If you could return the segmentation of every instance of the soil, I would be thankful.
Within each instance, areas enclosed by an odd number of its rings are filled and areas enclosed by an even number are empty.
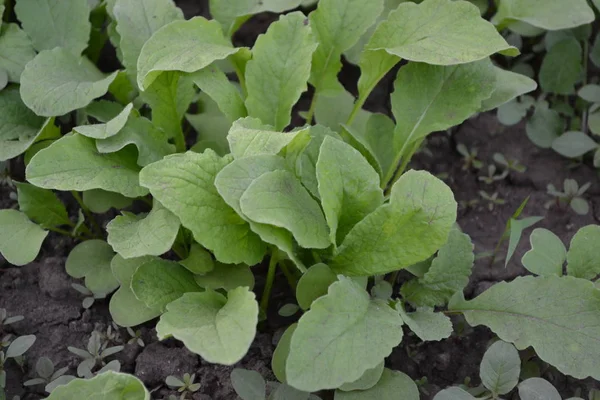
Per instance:
[[[597,171],[585,164],[569,169],[570,162],[550,150],[539,149],[528,140],[523,123],[510,127],[501,126],[493,113],[485,113],[463,123],[452,134],[440,133],[429,136],[426,151],[417,155],[412,165],[414,169],[426,169],[443,178],[452,188],[458,201],[481,200],[475,207],[460,207],[458,223],[473,240],[476,254],[493,251],[502,235],[506,222],[526,197],[531,197],[522,216],[544,216],[543,220],[535,226],[551,229],[567,244],[578,228],[600,222],[600,186]],[[24,320],[8,327],[8,332],[18,335],[35,334],[38,339],[28,353],[22,369],[10,362],[7,372],[7,398],[18,395],[25,400],[45,398],[42,386],[24,388],[21,383],[33,377],[35,362],[41,356],[48,356],[58,368],[68,366],[74,376],[79,358],[67,350],[67,345],[85,349],[92,330],[105,332],[111,322],[107,300],[99,300],[89,309],[82,308],[82,296],[70,287],[74,281],[65,273],[64,266],[67,254],[75,243],[51,232],[37,261],[20,268],[13,268],[0,255],[0,307],[8,310],[9,315],[24,315]],[[421,386],[422,399],[431,399],[440,389],[463,382],[468,377],[473,385],[478,384],[479,362],[494,335],[486,328],[468,328],[459,317],[453,320],[457,332],[445,341],[422,343],[407,331],[402,343],[387,360],[386,365],[390,368],[403,371],[416,380],[424,379]],[[230,384],[229,375],[233,368],[208,364],[174,340],[157,342],[153,321],[140,327],[145,347],[125,343],[125,349],[114,356],[122,365],[121,370],[138,376],[153,393],[153,398],[160,399],[174,393],[163,384],[167,376],[194,372],[202,388],[191,397],[197,400],[225,400],[237,398]],[[270,369],[270,359],[284,328],[294,319],[277,317],[276,310],[291,300],[284,277],[278,275],[272,301],[269,322],[263,324],[248,354],[236,367],[251,369],[259,372],[268,380],[275,380]],[[519,261],[528,247],[529,228],[525,233],[513,257],[507,266],[500,259],[491,266],[489,257],[477,259],[465,294],[468,298],[476,296],[497,282],[511,279],[527,273]],[[508,158],[518,159],[528,169],[523,173],[512,173],[503,180],[488,186],[477,178],[485,172],[472,169],[464,170],[461,157],[455,149],[458,142],[479,150],[478,158],[486,164],[492,164],[493,153],[500,152]],[[580,183],[593,182],[585,197],[591,205],[589,214],[581,217],[569,209],[544,208],[550,198],[545,187],[550,183],[560,188],[565,178],[575,179]],[[594,380],[579,381],[563,376],[540,362],[545,377],[551,380],[566,398],[574,395],[579,388],[584,394],[592,387],[600,387]],[[262,14],[251,19],[236,36],[236,45],[251,45],[258,34],[264,31],[275,18],[273,14]],[[388,96],[393,75],[389,75],[379,86],[365,106],[374,111],[389,113]],[[197,15],[207,15],[206,1],[177,1],[188,18]],[[345,65],[340,77],[349,90],[355,91],[357,68]],[[498,194],[506,203],[491,210],[479,195],[480,190]],[[7,208],[15,205],[6,186],[0,188],[0,208]],[[121,342],[130,339],[124,330],[120,330]],[[300,103],[300,108],[307,108],[306,95]],[[506,254],[506,243],[499,253]],[[259,279],[256,287],[259,294],[261,283]]]

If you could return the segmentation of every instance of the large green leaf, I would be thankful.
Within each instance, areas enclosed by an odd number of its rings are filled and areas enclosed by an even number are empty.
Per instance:
[[[281,17],[278,21],[270,25],[266,33],[259,36],[252,50],[253,58],[248,63],[246,69],[247,95],[246,104],[249,116],[258,118],[264,123],[274,126],[276,130],[281,130],[290,124],[292,107],[307,88],[307,83],[311,69],[311,57],[317,46],[311,32],[311,28],[305,23],[305,16],[300,12],[295,12]]]
[[[326,221],[320,206],[292,173],[280,170],[266,173],[254,180],[240,198],[240,204],[243,214],[255,222],[272,225],[286,229],[292,233],[299,245],[305,248],[327,248],[331,245]]]
[[[216,103],[219,109],[228,119],[228,127],[233,122],[248,115],[246,108],[239,89],[233,82],[229,81],[224,72],[214,65],[211,65],[203,69],[194,73],[191,78],[196,85]]]
[[[34,58],[36,54],[32,46],[31,42],[26,33],[21,30],[16,24],[6,24],[0,30],[0,68],[7,72],[8,82],[20,82],[20,76],[24,69],[26,64]]]
[[[547,30],[559,30],[571,28],[593,22],[595,18],[594,12],[586,0],[570,0],[566,2],[563,0],[500,0],[497,14],[493,17],[492,22],[497,25],[504,26],[514,21],[521,21],[539,28]]]
[[[451,228],[455,221],[457,206],[451,190],[441,181],[425,171],[408,171],[393,186],[389,203],[382,206],[366,217],[352,229],[337,252],[330,266],[337,273],[362,276],[382,274],[410,266],[429,257],[447,241]]]
[[[139,56],[137,66],[138,73],[137,82],[140,89],[144,90],[151,85],[158,75],[166,71],[177,71],[191,73],[201,70],[217,60],[225,59],[230,55],[234,54],[239,50],[232,46],[229,40],[225,38],[217,21],[210,21],[202,17],[196,17],[190,20],[172,22],[157,30],[144,45]]]
[[[165,253],[171,249],[179,230],[180,224],[179,218],[162,206],[159,202],[155,201],[152,211],[148,215],[141,214],[137,215],[124,211],[122,216],[118,216],[109,223],[106,228],[108,233],[107,241],[113,248],[115,252],[128,259],[148,255],[153,255],[158,256]]]
[[[571,240],[570,247],[567,257],[568,264],[567,269],[569,275],[585,279],[594,279],[600,272],[600,248],[598,244],[600,243],[600,226],[596,225],[589,225],[580,229]]]
[[[119,283],[113,275],[111,268],[111,261],[115,255],[111,247],[105,241],[96,239],[83,242],[74,247],[69,254],[65,264],[66,272],[71,276],[75,278],[85,278],[85,286],[97,297],[104,297],[119,287]]]
[[[351,146],[340,140],[330,137],[326,137],[321,145],[319,158],[316,167],[316,172],[321,203],[330,229],[330,238],[332,243],[336,244],[341,243],[354,226],[366,216],[383,204],[383,192],[380,187],[378,174],[361,154]]]
[[[27,183],[16,183],[18,194],[19,209],[27,215],[32,220],[44,227],[53,227],[71,224],[67,211],[64,205],[58,198],[55,193],[49,190],[43,189]]]
[[[30,221],[24,213],[10,209],[0,210],[0,253],[9,263],[20,266],[32,262],[37,256],[40,250],[42,244],[48,233],[38,226]]]
[[[583,74],[584,68],[582,64],[582,48],[577,39],[571,37],[561,41],[552,47],[544,58],[539,74],[540,87],[546,92],[568,95],[575,93],[574,85],[581,80]]]
[[[110,371],[108,371],[89,379],[75,379],[64,385],[57,386],[46,400],[79,400],[83,399],[110,400],[124,399],[131,400],[150,400],[150,395],[140,380],[132,375]]]
[[[198,354],[207,362],[228,365],[233,365],[245,356],[256,334],[256,327],[258,320],[258,304],[255,299],[255,295],[246,287],[239,287],[228,292],[227,298],[221,294],[213,291],[208,291],[201,293],[188,293],[167,306],[167,312],[163,314],[156,328],[159,339],[163,339],[172,336],[184,342],[188,349]]]
[[[550,231],[542,228],[537,228],[530,234],[530,241],[532,248],[523,256],[522,261],[523,266],[529,271],[534,274],[543,276],[554,275],[561,276],[563,273],[563,265],[567,258],[567,251],[561,239]]]
[[[120,287],[111,297],[109,307],[112,319],[120,326],[127,327],[135,326],[150,320],[159,316],[162,311],[160,307],[152,308],[147,307],[145,303],[138,299],[134,294],[131,287],[131,281],[134,274],[139,267],[144,264],[153,260],[154,258],[150,256],[130,259],[125,259],[118,254],[111,260],[111,269],[114,276],[120,283]]]
[[[137,75],[137,62],[143,46],[158,29],[173,21],[183,19],[183,14],[179,8],[177,8],[172,0],[117,0],[114,5],[113,11],[115,19],[117,23],[116,30],[120,38],[119,49],[122,53],[123,57],[123,63],[126,68],[129,75],[135,79]]]
[[[411,63],[400,70],[394,84],[395,91],[391,94],[392,109],[397,125],[394,141],[396,151],[400,150],[404,143],[410,143],[422,138],[432,132],[445,130],[462,122],[479,111],[484,100],[489,99],[495,88],[496,73],[490,61],[485,60],[472,63],[454,66],[438,66],[419,63]]]
[[[504,395],[510,392],[518,383],[521,370],[521,361],[518,353],[514,346],[508,343],[501,341],[497,341],[489,348],[484,355],[480,365],[480,375],[483,385],[497,397],[499,395]]]
[[[383,0],[373,0],[369,1],[357,0],[320,0],[317,9],[309,15],[311,26],[319,45],[312,59],[311,83],[316,89],[316,93],[322,93],[326,95],[334,95],[344,90],[337,78],[338,74],[342,67],[341,58],[342,53],[351,48],[376,20],[383,10]]]
[[[402,339],[402,321],[399,315],[382,300],[371,300],[368,294],[360,285],[349,278],[340,276],[338,281],[332,284],[327,295],[316,300],[309,311],[302,316],[293,335],[286,370],[286,376],[289,384],[300,390],[311,391],[336,388],[345,383],[355,381],[362,376],[365,371],[378,365]]]
[[[265,254],[266,246],[250,229],[249,225],[219,195],[214,183],[216,175],[228,164],[232,161],[230,156],[222,158],[211,150],[207,150],[202,154],[190,152],[169,156],[162,160],[146,167],[140,172],[140,180],[163,205],[180,218],[183,225],[192,231],[196,240],[205,247],[213,252],[218,260],[227,263],[242,263],[253,265],[259,262]]]
[[[63,0],[59,1],[45,0],[17,0],[15,7],[15,12],[28,36],[32,39],[35,49],[39,51],[53,49],[59,46],[79,56],[87,46],[90,35],[91,25],[89,19],[90,7],[87,2],[76,0]]]
[[[386,368],[383,372],[382,376],[378,383],[370,389],[363,391],[357,391],[347,392],[336,390],[334,400],[368,400],[372,399],[383,400],[394,400],[400,398],[403,400],[420,400],[419,389],[413,380],[407,375],[399,371],[394,371]]]
[[[401,303],[397,303],[396,307],[403,320],[414,333],[423,341],[439,341],[448,338],[452,334],[453,330],[452,322],[447,316],[440,312],[435,312],[430,308],[420,308],[413,312],[406,312],[403,305]]]
[[[138,177],[140,169],[135,162],[137,155],[135,149],[128,147],[116,153],[104,154],[99,154],[96,148],[95,141],[80,135],[76,134],[65,136],[39,152],[32,158],[26,169],[27,180],[34,185],[47,189],[83,191],[93,189],[102,189],[123,194],[128,197],[135,197],[147,195],[148,190],[140,186]]]
[[[20,91],[23,102],[38,115],[45,116],[59,116],[80,108],[86,107],[94,99],[102,96],[108,91],[108,87],[118,74],[115,72],[107,76],[99,71],[86,57],[79,57],[62,48],[56,48],[52,50],[45,50],[40,53],[30,62],[26,66],[21,76],[21,86]]]
[[[496,74],[495,89],[490,98],[487,99],[482,102],[481,112],[492,110],[526,93],[533,91],[537,88],[537,83],[532,79],[524,75],[502,69],[498,67],[494,67]]]
[[[431,307],[443,305],[451,298],[453,294],[461,290],[468,284],[474,260],[473,245],[469,236],[456,229],[452,229],[445,244],[439,251],[437,256],[432,262],[426,273],[418,279],[414,279],[404,284],[401,289],[401,293],[404,299],[418,306],[426,306]]]
[[[462,312],[470,325],[484,324],[492,329],[502,340],[513,343],[519,349],[525,349],[531,345],[541,359],[556,367],[561,372],[579,379],[583,379],[589,376],[600,380],[600,332],[597,328],[600,323],[600,293],[591,282],[577,278],[549,276],[550,277],[520,277],[511,282],[498,283],[471,301],[466,301],[461,292],[455,294],[449,305],[449,310]]]

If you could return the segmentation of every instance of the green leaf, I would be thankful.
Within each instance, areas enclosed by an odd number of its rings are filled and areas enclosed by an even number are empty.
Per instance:
[[[334,400],[366,400],[370,399],[387,400],[391,400],[398,399],[400,394],[403,400],[417,400],[421,397],[417,386],[409,376],[399,371],[395,371],[385,368],[377,385],[365,391],[357,391],[347,392],[336,390]]]
[[[17,24],[11,24],[3,25],[0,31],[0,68],[6,72],[8,82],[20,82],[20,77],[24,69],[26,64],[34,58],[36,54],[29,38],[26,33],[19,28]]]
[[[301,276],[296,289],[296,298],[298,301],[298,305],[304,310],[308,310],[313,302],[320,297],[326,295],[330,285],[336,281],[337,281],[337,277],[333,271],[325,264],[316,264],[311,267]]]
[[[560,400],[561,396],[557,389],[549,382],[541,378],[531,378],[521,382],[518,387],[518,390],[521,400]]]
[[[450,189],[442,181],[425,171],[408,171],[392,187],[390,202],[380,207],[357,224],[350,232],[338,250],[330,266],[334,272],[355,276],[379,275],[404,268],[428,258],[446,242],[452,226],[456,219],[457,206]]]
[[[250,229],[249,225],[221,198],[214,184],[216,175],[228,164],[232,161],[230,155],[222,159],[211,150],[206,150],[202,155],[191,152],[169,156],[144,168],[140,174],[140,183],[149,188],[153,196],[159,200],[165,207],[178,216],[185,227],[191,230],[197,242],[214,253],[217,260],[227,263],[244,263],[250,265],[258,264],[266,252],[266,245]]]
[[[453,294],[464,289],[468,283],[474,260],[473,245],[469,236],[456,228],[451,230],[446,243],[439,251],[437,257],[432,261],[430,266],[422,278],[410,280],[401,287],[401,295],[408,301],[418,306],[432,307],[446,304]]]
[[[531,346],[542,360],[554,366],[562,373],[581,379],[591,376],[597,379],[600,375],[600,368],[597,362],[600,352],[600,332],[596,329],[600,322],[600,297],[598,291],[591,282],[577,278],[548,276],[550,277],[520,277],[511,282],[498,283],[473,300],[467,302],[461,293],[457,293],[452,299],[449,305],[449,310],[462,312],[469,324],[473,326],[483,324],[491,328],[502,340],[515,344],[518,350]]]
[[[483,101],[481,112],[492,110],[522,95],[533,91],[537,89],[537,83],[532,79],[524,75],[494,67],[496,74],[496,80],[495,89],[490,98]]]
[[[228,127],[230,123],[240,118],[246,117],[248,113],[239,89],[235,84],[229,81],[227,77],[219,68],[214,65],[210,65],[192,75],[192,80],[200,89],[214,100],[223,114],[227,117],[229,122]]]
[[[600,250],[598,246],[600,242],[600,226],[596,225],[589,225],[580,229],[571,240],[569,252],[567,254],[567,260],[568,264],[567,269],[569,275],[580,278],[587,279],[594,279],[600,272]]]
[[[211,256],[209,252],[196,243],[192,243],[189,253],[187,258],[179,262],[184,267],[194,274],[206,274],[212,271],[215,267],[215,263]]]
[[[18,194],[19,209],[27,215],[32,220],[44,227],[55,227],[63,225],[72,225],[64,205],[52,191],[44,189],[25,183],[16,183]]]
[[[493,18],[492,22],[497,25],[504,26],[512,21],[521,21],[539,28],[546,30],[558,30],[571,28],[593,22],[595,18],[593,10],[588,5],[586,0],[573,0],[567,3],[562,0],[501,0],[497,13]]]
[[[95,297],[102,298],[117,289],[119,285],[111,270],[111,262],[115,254],[110,246],[105,241],[95,239],[83,242],[74,247],[69,254],[65,264],[66,272],[71,276],[75,278],[85,278],[85,286],[93,293]]]
[[[122,149],[131,144],[135,145],[138,151],[137,165],[144,166],[160,160],[175,151],[175,147],[168,143],[168,138],[164,132],[156,127],[151,121],[143,117],[132,116],[121,130],[116,135],[109,138],[96,141],[96,147],[100,153],[113,153]]]
[[[453,330],[452,322],[447,316],[440,312],[436,312],[431,308],[420,308],[413,312],[407,313],[401,303],[397,303],[396,307],[402,319],[415,334],[423,341],[439,341],[448,338],[452,334]]]
[[[96,139],[105,139],[116,135],[122,130],[128,121],[130,115],[133,108],[133,103],[130,103],[115,116],[105,123],[79,126],[73,128],[74,131],[84,136]]]
[[[165,260],[159,258],[155,258],[137,267],[131,279],[131,288],[136,298],[143,302],[150,309],[164,312],[168,304],[179,298],[184,294],[190,292],[198,292],[202,290],[194,281],[194,275],[185,268],[174,262]]]
[[[190,150],[200,153],[209,148],[213,150],[218,154],[222,156],[229,153],[229,145],[227,141],[227,135],[231,126],[231,122],[219,109],[216,103],[205,93],[199,93],[199,104],[202,112],[199,114],[186,114],[187,120],[197,133],[197,142]]]
[[[534,274],[544,276],[548,276],[553,275],[562,276],[563,272],[563,265],[567,258],[567,251],[561,239],[550,231],[542,228],[536,228],[530,236],[531,249],[523,256],[522,261],[523,266],[529,271]]]
[[[210,271],[202,275],[195,275],[194,278],[197,284],[202,288],[215,290],[220,289],[231,290],[241,286],[246,286],[252,289],[255,283],[253,273],[247,265],[241,264],[237,265],[233,264],[225,264],[216,262],[214,268]]]
[[[315,301],[309,311],[302,316],[293,335],[286,370],[287,382],[297,389],[308,391],[336,388],[345,383],[356,381],[368,370],[378,365],[402,339],[402,321],[397,313],[382,300],[371,300],[367,292],[358,284],[349,278],[340,276],[338,281],[330,285],[328,294]],[[321,329],[325,324],[329,329]]]
[[[537,146],[543,148],[550,148],[555,139],[557,139],[564,131],[564,122],[560,115],[557,111],[550,109],[547,102],[541,102],[536,105],[535,112],[527,122],[526,129],[527,137]]]
[[[554,46],[546,55],[543,60],[539,74],[540,87],[546,92],[568,95],[575,93],[574,85],[581,80],[583,72],[582,57],[582,49],[580,43],[574,38],[567,38]]]
[[[126,400],[150,400],[150,395],[140,380],[132,375],[112,371],[108,371],[89,379],[75,379],[64,385],[57,386],[49,396],[47,400],[79,400],[83,398],[94,398],[98,400],[112,400],[124,398],[123,396],[127,396]]]
[[[233,158],[241,158],[255,155],[268,154],[276,155],[295,139],[299,135],[305,134],[309,131],[309,127],[298,131],[290,132],[280,132],[274,131],[272,127],[265,125],[259,120],[255,118],[248,117],[235,121],[232,126],[227,137]]]
[[[369,369],[357,380],[353,382],[343,384],[338,389],[342,391],[348,392],[356,390],[366,390],[370,389],[376,385],[380,380],[384,371],[384,367],[385,363],[382,362],[375,367],[371,369]]]
[[[117,23],[116,30],[120,39],[119,48],[123,55],[123,64],[126,68],[128,74],[136,81],[137,73],[138,59],[144,45],[157,30],[171,22],[183,19],[183,13],[175,4],[172,0],[117,0],[114,5],[113,14]]]
[[[116,76],[116,72],[107,76],[102,73],[86,58],[79,58],[63,48],[56,48],[52,50],[45,50],[40,53],[30,62],[26,66],[21,76],[21,86],[20,91],[23,102],[38,115],[45,116],[58,116],[87,106],[93,100],[104,95],[108,90],[110,84]]]
[[[450,387],[452,388],[445,389],[439,392],[434,398],[434,400],[476,400],[476,398],[466,391],[459,387]]]
[[[219,293],[211,291],[200,293],[188,293],[167,306],[167,312],[161,316],[160,320],[156,327],[158,337],[162,340],[168,337],[173,336],[184,343],[189,350],[200,355],[206,362],[228,365],[233,365],[244,357],[255,337],[258,320],[258,304],[255,299],[255,295],[246,286],[229,291],[227,298]]]
[[[118,193],[110,192],[99,189],[94,189],[83,192],[83,202],[90,211],[94,213],[101,214],[105,213],[111,209],[111,208],[120,209],[127,207],[133,203],[133,199],[125,197]]]
[[[31,39],[36,50],[40,51],[49,50],[60,47],[76,55],[80,55],[87,46],[90,35],[91,25],[89,20],[90,8],[87,2],[75,0],[56,1],[46,0],[17,0],[15,7],[15,12],[24,30]]]
[[[505,259],[505,267],[506,267],[514,254],[517,246],[520,241],[523,231],[528,228],[534,225],[543,219],[543,217],[532,217],[525,218],[518,220],[513,218],[509,219],[510,229],[509,243],[507,251],[507,255]]]
[[[372,114],[367,121],[363,136],[357,138],[373,156],[377,164],[377,169],[380,174],[381,181],[386,177],[382,175],[391,169],[395,155],[393,141],[394,143],[394,134],[396,127],[395,123],[388,116],[381,114]]]
[[[42,244],[48,233],[38,226],[30,221],[24,213],[10,209],[0,210],[0,252],[5,259],[10,263],[14,265],[21,266],[32,262],[37,256],[40,250]]]
[[[137,269],[142,265],[156,259],[150,256],[130,259],[125,259],[119,255],[115,255],[111,262],[111,269],[114,276],[120,283],[120,287],[111,297],[109,307],[112,319],[120,326],[126,327],[130,327],[138,325],[157,317],[161,314],[161,307],[150,308],[135,296],[132,290],[131,285],[132,278]]]
[[[400,69],[394,85],[395,89],[391,96],[392,108],[397,124],[394,142],[395,151],[399,151],[404,145],[423,138],[432,132],[445,130],[462,122],[479,111],[482,106],[482,102],[491,96],[495,88],[496,73],[489,59],[478,62],[454,66],[437,66],[418,63],[411,63]],[[459,4],[457,1],[450,4]]]
[[[137,64],[138,75],[137,82],[140,89],[144,90],[150,86],[157,76],[166,71],[177,71],[189,73],[199,71],[217,60],[224,59],[238,51],[224,36],[217,21],[210,21],[202,17],[196,17],[189,20],[172,22],[157,30],[144,45],[139,56]]]
[[[361,154],[351,146],[340,140],[330,137],[326,137],[321,145],[320,152],[316,168],[319,192],[323,208],[330,231],[330,239],[333,244],[341,243],[354,226],[377,208],[383,204],[383,192],[380,187],[378,174]]]
[[[335,131],[340,132],[342,124],[345,124],[348,120],[354,105],[355,97],[350,93],[344,90],[338,93],[335,97],[319,96],[316,103],[315,110],[315,118],[318,123]],[[371,113],[361,108],[358,112],[351,127],[361,132],[364,130],[368,119]]]
[[[600,85],[594,84],[589,84],[584,86],[578,90],[578,96],[587,101],[593,103],[600,103]]]
[[[319,204],[315,201],[292,173],[285,171],[275,171],[266,173],[254,180],[240,198],[240,204],[243,214],[255,222],[272,225],[286,229],[292,233],[299,245],[305,248],[323,249],[330,246],[329,234],[326,222]]]
[[[487,350],[483,357],[480,367],[480,375],[483,385],[495,395],[493,396],[503,395],[509,393],[518,383],[521,370],[521,361],[518,353],[514,346],[508,343],[501,341],[497,341]]]
[[[311,57],[317,47],[317,43],[313,37],[309,26],[305,22],[306,17],[300,12],[294,12],[281,17],[277,22],[272,23],[266,33],[259,36],[252,50],[253,58],[248,62],[245,75],[248,95],[246,101],[249,116],[259,118],[263,123],[271,125],[277,130],[282,130],[290,124],[292,108],[306,89],[311,69]]]
[[[137,215],[126,212],[112,220],[106,227],[108,235],[107,241],[117,253],[127,259],[149,255],[159,256],[170,250],[174,242],[180,227],[180,222],[178,218],[157,201],[155,201],[154,206],[149,214],[141,214]]]
[[[552,146],[553,150],[566,157],[572,158],[576,158],[594,150],[598,149],[600,145],[597,143],[585,133],[578,131],[568,131],[563,134],[553,141]]]
[[[148,191],[139,185],[139,167],[135,164],[136,152],[130,146],[116,153],[104,154],[99,154],[93,140],[80,135],[76,134],[62,137],[47,148],[42,150],[33,157],[26,169],[26,177],[29,182],[41,188],[61,190],[72,190],[83,191],[93,189],[103,189],[109,191],[116,192],[128,197],[137,197],[146,195]]]
[[[294,333],[297,327],[297,322],[288,327],[284,333],[281,337],[273,354],[272,359],[271,367],[274,374],[279,381],[286,384],[286,365],[289,354],[291,342]]]
[[[345,90],[338,81],[337,76],[342,67],[341,58],[342,53],[351,48],[376,20],[383,10],[383,0],[362,1],[358,0],[321,0],[316,10],[311,13],[309,17],[311,26],[319,45],[312,58],[311,83],[315,88],[317,94],[323,94],[327,96],[331,96]]]
[[[231,373],[230,377],[232,386],[238,395],[243,400],[266,400],[266,383],[263,377],[256,371],[236,368]]]

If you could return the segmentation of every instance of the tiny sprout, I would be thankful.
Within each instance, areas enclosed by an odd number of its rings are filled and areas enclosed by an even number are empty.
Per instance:
[[[199,390],[201,386],[200,383],[194,383],[195,378],[195,374],[185,373],[181,379],[177,377],[173,376],[168,376],[165,381],[165,382],[170,388],[175,389],[180,393],[182,393],[182,399],[185,393],[193,393]]]
[[[495,153],[493,156],[493,160],[498,164],[506,168],[507,171],[514,171],[519,173],[523,173],[528,169],[517,160],[515,159],[507,159],[503,154],[499,153]]]
[[[507,202],[505,200],[498,197],[498,192],[496,192],[491,195],[484,191],[479,191],[479,195],[486,201],[488,202],[488,210],[493,211],[496,205],[503,205]]]
[[[69,346],[68,350],[74,354],[82,358],[82,360],[78,366],[77,371],[78,376],[86,378],[90,378],[94,375],[92,372],[94,368],[99,366],[103,367],[95,373],[105,372],[107,370],[120,370],[120,364],[116,359],[107,364],[104,359],[123,350],[124,346],[107,347],[102,341],[101,333],[93,331],[87,345],[87,350],[84,350]]]
[[[7,186],[13,188],[14,184],[10,175],[9,166],[9,165],[6,161],[2,161],[1,163],[0,161],[0,186]]]
[[[459,207],[463,209],[474,209],[480,202],[481,201],[477,198],[473,198],[475,199],[467,200],[460,200],[459,203]]]
[[[118,327],[115,322],[112,322],[108,327],[105,333],[102,334],[103,344],[105,347],[110,343],[119,344],[123,343],[123,341]]]
[[[479,175],[478,180],[483,182],[486,184],[492,184],[497,181],[500,181],[504,179],[508,176],[508,170],[506,170],[500,174],[496,175],[497,170],[496,166],[492,164],[488,166],[488,175],[486,176],[480,176]]]
[[[467,170],[473,168],[480,169],[484,166],[483,162],[477,159],[478,151],[475,147],[470,150],[463,144],[459,143],[456,148],[459,153],[463,156],[463,163],[462,170]]]
[[[591,187],[591,182],[586,183],[580,187],[576,181],[572,179],[566,179],[563,184],[563,191],[558,191],[552,183],[547,186],[547,193],[555,198],[545,204],[546,208],[550,208],[554,203],[560,207],[570,206],[574,212],[580,215],[586,215],[589,211],[589,204],[582,196]]]
[[[140,346],[140,347],[144,347],[146,345],[145,344],[142,338],[142,334],[140,330],[138,330],[134,331],[132,328],[128,327],[126,329],[128,334],[130,335],[130,339],[126,342],[129,344],[136,344]]]
[[[3,308],[0,308],[0,327],[3,327],[20,321],[24,319],[24,317],[22,316],[15,316],[9,317],[7,313],[7,310]]]
[[[72,283],[72,287],[76,290],[82,294],[86,296],[82,301],[82,305],[84,309],[88,309],[94,304],[95,300],[95,298],[92,292],[86,287],[82,285],[76,283]]]

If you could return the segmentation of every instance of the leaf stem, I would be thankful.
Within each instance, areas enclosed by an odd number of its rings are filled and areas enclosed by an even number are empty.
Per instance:
[[[102,237],[102,229],[93,216],[88,208],[84,203],[81,197],[77,191],[71,191],[71,193],[81,208],[85,215],[92,225],[92,229],[96,229],[98,234]]]
[[[78,236],[73,234],[73,233],[63,229],[54,227],[46,227],[42,228],[44,229],[58,233],[63,235],[66,236],[74,238],[81,238]],[[85,237],[86,239],[90,239],[94,238],[90,236],[89,237]]]
[[[174,138],[174,143],[176,148],[176,152],[179,153],[183,153],[186,151],[186,147],[185,138],[183,131],[180,127],[175,133]]]
[[[276,268],[277,268],[278,260],[276,255],[276,251],[272,251],[271,254],[267,276],[265,285],[261,299],[260,307],[264,314],[266,315],[268,307],[271,292],[275,276]]]
[[[315,92],[311,100],[311,103],[308,111],[306,117],[306,124],[311,125],[316,108],[316,106],[318,95],[317,91],[315,89]]]
[[[399,167],[392,176],[392,177],[388,182],[386,176],[386,193],[401,176],[405,171],[415,152],[419,149],[423,142],[424,138],[423,139],[417,140],[412,146],[407,154],[403,156],[403,154],[406,149],[406,143],[403,147],[399,155],[402,161],[401,165]]]
[[[295,291],[297,286],[297,281],[295,277],[293,276],[288,267],[284,261],[282,261],[279,265],[288,282],[289,286],[291,287],[293,291]]]
[[[588,40],[584,40],[583,65],[584,68],[583,85],[587,85],[588,81],[588,71],[589,49],[589,45]],[[588,132],[588,109],[587,107],[583,109],[581,125],[582,123],[582,130],[587,136]]]

